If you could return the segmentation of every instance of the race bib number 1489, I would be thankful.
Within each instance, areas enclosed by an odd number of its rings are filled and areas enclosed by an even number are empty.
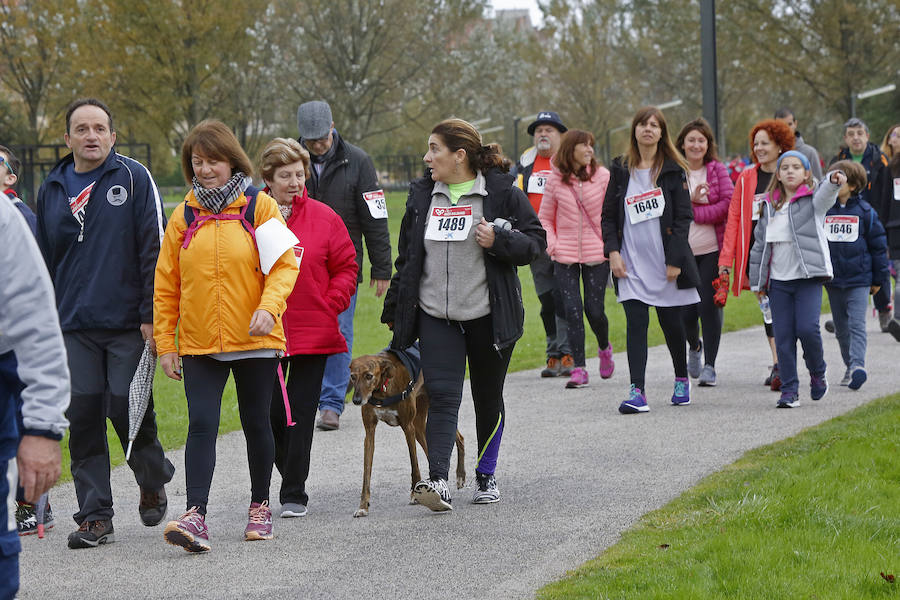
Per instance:
[[[434,207],[429,216],[424,239],[439,241],[450,241],[457,242],[466,240],[473,222],[472,206],[457,206],[455,207]]]

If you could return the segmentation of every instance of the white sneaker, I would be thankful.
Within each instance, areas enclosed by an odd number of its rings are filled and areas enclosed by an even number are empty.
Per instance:
[[[452,511],[452,501],[450,496],[449,487],[445,479],[426,479],[418,482],[415,486],[413,492],[413,498],[420,504],[436,512]]]
[[[500,500],[500,495],[494,474],[484,474],[476,472],[476,478],[477,488],[474,493],[472,502],[476,504],[482,504],[495,503]]]

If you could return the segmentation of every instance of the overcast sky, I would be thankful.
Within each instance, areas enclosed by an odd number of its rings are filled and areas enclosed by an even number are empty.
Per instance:
[[[538,25],[541,21],[541,13],[536,0],[492,0],[493,7],[496,9],[527,8],[530,12],[533,25]]]

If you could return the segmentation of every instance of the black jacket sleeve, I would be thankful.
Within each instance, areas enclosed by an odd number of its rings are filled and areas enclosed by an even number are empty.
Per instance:
[[[693,257],[688,240],[690,226],[693,221],[691,202],[684,171],[679,170],[678,173],[671,173],[668,177],[669,200],[672,204],[672,224],[671,241],[665,247],[666,264],[685,270],[686,260]]]
[[[380,190],[374,165],[370,157],[361,150],[356,158],[358,163],[357,180],[354,185],[354,201],[359,219],[360,225],[371,266],[370,279],[386,280],[391,278],[391,252],[390,237],[387,218],[374,218],[363,196],[365,193]]]
[[[509,192],[509,213],[514,218],[515,228],[510,230],[495,229],[495,238],[493,246],[487,250],[492,256],[515,265],[524,265],[529,264],[541,255],[546,249],[546,234],[525,193],[517,187],[512,187]]]
[[[601,216],[601,233],[603,240],[605,257],[609,258],[611,252],[621,251],[619,224],[622,207],[622,200],[619,196],[618,191],[624,184],[622,180],[623,171],[615,162],[610,170],[611,174],[606,191]]]
[[[401,223],[398,241],[397,256],[394,267],[394,271],[389,288],[385,295],[381,323],[394,323],[400,283],[408,258],[409,241],[414,219],[414,211],[412,204],[413,189],[411,185],[404,213]]]

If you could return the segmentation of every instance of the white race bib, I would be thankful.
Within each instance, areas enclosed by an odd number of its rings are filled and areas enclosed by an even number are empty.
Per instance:
[[[760,212],[761,207],[765,200],[766,193],[754,194],[752,205],[752,220],[756,222],[759,218]]]
[[[372,217],[376,219],[384,219],[388,218],[385,196],[383,191],[381,189],[363,193],[363,197]]]
[[[434,207],[431,212],[425,234],[425,239],[440,241],[447,241],[458,242],[466,240],[473,223],[472,205],[468,206],[444,207]]]
[[[825,217],[824,225],[827,240],[831,242],[854,242],[858,239],[859,231],[859,216],[846,216],[830,215]]]
[[[533,172],[529,178],[527,188],[527,193],[532,194],[543,194],[546,182],[552,172],[549,171],[541,171],[537,172]]]
[[[893,178],[893,196],[894,200],[900,201],[900,178]]]
[[[646,192],[626,197],[625,202],[628,215],[631,224],[635,224],[645,221],[658,218],[662,216],[665,206],[665,200],[661,188],[657,187]]]

